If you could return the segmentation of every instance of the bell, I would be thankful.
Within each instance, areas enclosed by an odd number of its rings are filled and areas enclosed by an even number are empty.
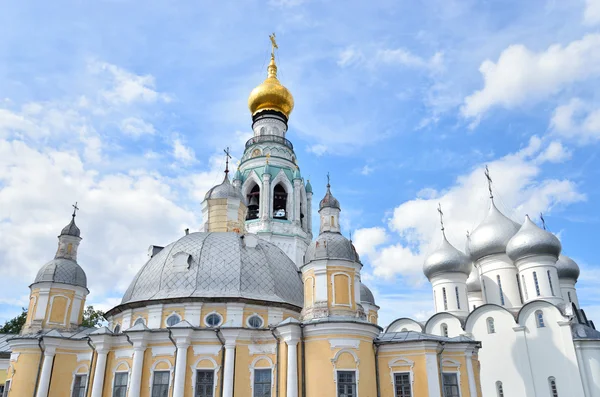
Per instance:
[[[256,195],[253,195],[250,200],[249,205],[250,206],[258,206],[258,200]]]

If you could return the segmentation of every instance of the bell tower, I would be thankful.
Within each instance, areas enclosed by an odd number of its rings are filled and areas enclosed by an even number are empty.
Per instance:
[[[277,46],[274,35],[270,36],[272,46],[271,57],[267,70],[267,78],[250,93],[248,104],[252,117],[254,136],[246,142],[240,165],[234,177],[234,185],[240,186],[242,196],[247,201],[246,232],[258,234],[261,238],[277,245],[300,267],[306,250],[312,238],[312,232],[310,228],[310,207],[312,203],[312,192],[306,185],[299,168],[293,145],[286,137],[289,117],[294,107],[293,97],[289,90],[280,83],[277,77],[277,67],[275,59],[275,50]]]

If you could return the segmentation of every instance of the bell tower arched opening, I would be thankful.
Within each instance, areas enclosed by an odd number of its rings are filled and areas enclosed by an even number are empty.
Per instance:
[[[256,183],[247,195],[247,201],[248,203],[246,220],[251,220],[259,218],[259,214],[260,192],[260,188]]]
[[[288,219],[287,206],[287,199],[288,195],[285,189],[282,184],[278,184],[274,187],[273,196],[273,219],[279,219],[286,220]]]

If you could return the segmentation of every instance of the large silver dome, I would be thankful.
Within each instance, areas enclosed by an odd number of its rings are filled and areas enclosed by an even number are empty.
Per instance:
[[[245,204],[245,200],[240,190],[232,185],[229,180],[228,176],[226,175],[222,183],[208,190],[205,196],[205,200],[211,199],[228,198],[235,198],[240,200]]]
[[[510,219],[501,213],[496,207],[492,200],[488,214],[485,218],[470,235],[468,241],[468,251],[471,258],[474,262],[486,256],[494,254],[505,253],[508,242],[519,230],[520,225]]]
[[[360,262],[360,259],[351,241],[349,240],[339,233],[333,232],[322,232],[309,246],[305,254],[304,263],[307,264],[313,260],[326,259],[339,259]]]
[[[253,235],[244,238],[236,233],[192,233],[167,246],[148,261],[137,274],[124,295],[121,304],[150,300],[185,298],[245,299],[255,301],[265,301],[291,305],[301,309],[303,305],[303,285],[296,266],[280,248]]]
[[[34,283],[47,282],[51,282],[60,283],[78,286],[85,288],[87,288],[87,278],[85,273],[81,267],[74,261],[70,259],[60,258],[56,258],[47,263],[38,271]]]
[[[519,230],[510,240],[507,245],[506,252],[509,257],[514,261],[526,257],[534,255],[551,255],[558,258],[561,250],[561,243],[555,235],[539,227],[527,216],[524,222]]]
[[[561,254],[556,264],[559,279],[571,279],[577,281],[580,274],[580,270],[579,267],[575,261],[569,257]]]
[[[374,297],[371,291],[365,284],[361,283],[360,288],[360,301],[363,302],[374,305],[376,305]]]
[[[423,270],[426,277],[430,280],[435,276],[444,273],[463,273],[468,276],[470,274],[472,266],[471,262],[467,256],[450,244],[444,235],[442,243],[438,248],[425,259]]]
[[[473,268],[466,282],[467,290],[469,292],[480,292],[482,291],[482,287],[480,277],[479,277],[477,269],[473,266]]]

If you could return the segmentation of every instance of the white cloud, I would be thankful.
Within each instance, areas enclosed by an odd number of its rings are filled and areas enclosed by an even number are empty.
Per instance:
[[[425,258],[441,241],[441,237],[438,214],[436,209],[439,202],[442,206],[447,237],[459,250],[464,248],[467,230],[473,230],[484,217],[490,204],[482,165],[457,178],[456,183],[443,191],[428,190],[420,193],[419,197],[405,202],[396,207],[388,221],[384,239],[378,227],[378,239],[372,238],[361,241],[361,251],[367,253],[375,276],[386,278],[402,275],[409,284],[417,285],[423,281],[422,264]],[[546,146],[540,138],[532,137],[528,145],[519,151],[489,163],[492,176],[496,203],[506,215],[520,222],[526,213],[552,212],[556,207],[585,200],[586,196],[579,192],[577,185],[569,180],[539,179],[541,163],[564,158],[564,148],[554,141]],[[382,239],[389,241],[387,245],[379,243]],[[361,235],[363,228],[356,232],[357,237]],[[372,235],[373,231],[367,230],[366,235]]]
[[[370,174],[374,171],[374,167],[372,167],[367,164],[360,170],[361,175],[365,175],[365,176]]]
[[[559,163],[563,162],[571,158],[572,152],[563,146],[560,142],[556,141],[552,141],[538,156],[536,159],[537,162],[545,163],[543,162]]]
[[[501,106],[510,109],[525,104],[534,103],[560,91],[570,84],[586,80],[591,77],[600,75],[600,34],[590,34],[565,46],[554,44],[545,51],[535,52],[520,44],[512,45],[505,49],[500,55],[496,63],[488,59],[482,63],[479,69],[484,79],[484,87],[465,98],[461,111],[462,115],[469,118],[479,118],[492,107]]]
[[[586,0],[586,5],[584,13],[584,23],[588,25],[594,25],[600,23],[600,0]]]
[[[153,134],[156,132],[154,126],[150,123],[146,122],[140,118],[134,117],[129,117],[121,121],[120,127],[122,131],[126,134],[137,138],[143,135],[148,134]]]
[[[307,151],[314,154],[319,157],[323,155],[327,152],[328,152],[328,148],[326,145],[322,144],[314,144],[316,145],[309,146],[307,147]]]
[[[284,8],[290,8],[299,6],[306,2],[308,0],[269,0],[269,5]]]
[[[353,46],[349,46],[343,50],[339,53],[337,62],[338,66],[342,67],[346,67],[359,62],[363,61],[364,57],[363,57],[362,53]]]
[[[387,234],[384,228],[380,227],[374,227],[368,228],[358,229],[355,233],[353,237],[353,243],[357,251],[361,255],[371,255],[375,253],[375,249],[380,245],[384,243],[388,240]]]
[[[382,65],[401,66],[417,69],[424,69],[432,71],[438,71],[443,69],[444,65],[444,57],[442,52],[437,52],[428,59],[414,54],[408,50],[403,48],[389,49],[376,49],[378,50],[369,49],[364,51],[352,45],[342,50],[338,55],[337,65],[341,67],[360,66],[368,68],[374,68]]]
[[[173,156],[178,160],[185,164],[190,164],[196,162],[195,153],[193,149],[183,144],[180,138],[176,138],[173,142]]]
[[[556,108],[551,119],[550,128],[553,133],[567,138],[572,139],[581,144],[587,143],[600,140],[600,107],[594,107],[577,98],[573,98],[567,104],[559,106]]]

